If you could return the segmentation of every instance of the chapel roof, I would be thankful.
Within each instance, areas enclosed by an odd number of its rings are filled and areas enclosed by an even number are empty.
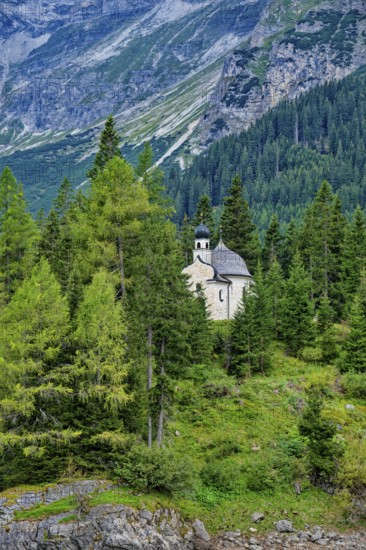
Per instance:
[[[196,240],[201,238],[205,239],[209,239],[210,237],[210,231],[208,227],[202,223],[196,227],[196,228],[194,232]]]
[[[212,252],[212,264],[217,273],[222,276],[240,276],[251,277],[251,275],[244,260],[236,253],[227,248],[221,238],[216,248]]]

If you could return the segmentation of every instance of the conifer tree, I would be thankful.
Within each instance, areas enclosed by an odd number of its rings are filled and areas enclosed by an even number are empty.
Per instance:
[[[257,268],[255,281],[253,287],[248,291],[244,293],[243,302],[235,314],[231,324],[230,335],[230,362],[229,371],[237,376],[250,375],[254,372],[264,372],[269,364],[269,346],[273,338],[273,321],[267,289],[264,280],[260,263]]]
[[[342,252],[343,248],[345,220],[341,212],[341,205],[338,197],[333,194],[329,183],[325,180],[321,185],[312,204],[307,211],[304,220],[301,237],[301,247],[303,258],[309,269],[312,285],[312,297],[318,300],[322,296],[329,297],[335,310],[339,315],[342,305],[342,299],[340,294],[339,283],[341,278]]]
[[[305,346],[309,344],[314,336],[314,328],[313,315],[314,317],[313,305],[310,299],[310,294],[311,284],[308,274],[303,265],[299,253],[296,253],[290,271],[289,278],[286,283],[285,292],[283,303],[283,314],[282,318],[283,338],[289,352],[295,355]]]
[[[347,302],[350,306],[359,287],[361,274],[366,266],[366,222],[364,214],[360,206],[356,207],[352,221],[346,232],[342,270],[342,283]]]
[[[247,201],[243,198],[242,184],[238,175],[233,180],[228,195],[225,199],[223,212],[221,218],[221,227],[224,241],[227,247],[231,249],[242,257],[247,263],[249,270],[254,271],[259,257],[259,244],[258,237],[254,223],[252,222],[252,218]]]
[[[180,233],[180,240],[182,251],[184,258],[185,266],[187,266],[191,263],[193,258],[192,256],[192,252],[194,240],[194,226],[186,214],[185,214],[181,224]]]
[[[279,260],[286,276],[288,276],[290,267],[292,264],[295,255],[299,248],[299,231],[294,219],[292,218],[287,228],[281,252]]]
[[[277,215],[275,213],[271,219],[270,224],[266,233],[264,246],[262,254],[263,265],[266,272],[273,262],[280,259],[282,241],[282,237],[280,231],[280,227]]]
[[[134,254],[136,238],[143,225],[143,218],[151,209],[148,198],[148,190],[144,188],[141,180],[136,181],[134,170],[124,159],[114,157],[93,180],[85,214],[84,230],[87,241],[87,249],[82,251],[81,263],[86,262],[86,269],[93,271],[103,266],[114,273],[119,289],[119,296],[123,297],[126,293],[126,282],[125,263],[127,254]]]
[[[193,226],[195,227],[202,223],[208,227],[211,233],[211,236],[213,236],[214,228],[214,221],[212,208],[211,201],[208,195],[204,193],[200,198],[197,204],[196,212],[193,218]]]
[[[274,260],[271,264],[265,279],[265,284],[267,289],[269,304],[269,308],[271,312],[271,316],[273,321],[273,332],[275,339],[280,339],[282,334],[282,328],[283,306],[285,287],[285,281],[281,267],[277,260]]]
[[[3,312],[1,320],[3,329],[0,344],[2,363],[1,374],[1,399],[0,404],[2,433],[0,433],[0,447],[4,450],[14,447],[23,449],[24,456],[41,457],[55,444],[66,444],[80,435],[79,431],[64,427],[60,421],[60,408],[56,406],[57,414],[54,410],[54,403],[71,395],[71,390],[62,378],[56,383],[49,379],[49,374],[55,366],[65,337],[69,328],[69,316],[66,300],[61,294],[60,286],[52,273],[48,261],[42,258],[33,269],[31,274],[16,291],[10,303]]]
[[[77,349],[76,361],[70,373],[72,379],[77,380],[77,392],[81,401],[87,402],[94,401],[111,414],[115,414],[125,407],[130,398],[126,390],[126,380],[129,366],[126,357],[126,339],[127,327],[121,302],[116,301],[114,286],[108,273],[102,269],[95,274],[91,283],[85,290],[83,298],[76,315],[76,330],[74,336]]]
[[[21,184],[17,182],[9,168],[5,168],[0,178],[0,285],[2,286],[5,300],[9,301],[14,292],[21,282],[31,269],[36,255],[38,243],[38,233],[36,225],[31,216],[26,210],[26,205]]]
[[[313,389],[309,391],[308,401],[299,424],[299,430],[301,435],[306,437],[308,442],[308,453],[307,457],[310,473],[310,478],[313,483],[320,486],[325,483],[329,483],[333,479],[337,469],[337,460],[342,454],[342,449],[338,443],[334,440],[337,430],[336,424],[324,417],[322,413],[324,397],[317,391]]]
[[[366,310],[365,285],[363,281],[359,290],[356,294],[352,305],[349,318],[351,330],[344,344],[342,353],[339,360],[339,365],[342,371],[366,372]]]
[[[325,363],[329,363],[330,361],[334,360],[338,353],[336,333],[334,325],[335,317],[335,312],[331,306],[329,298],[323,296],[320,300],[317,312],[317,332],[318,336],[316,341],[322,352],[322,358]]]
[[[104,168],[108,161],[116,157],[122,158],[122,156],[119,145],[120,143],[120,138],[115,127],[115,120],[111,114],[107,119],[103,130],[100,137],[99,148],[94,160],[93,167],[88,172],[88,176],[90,179],[94,179],[100,171]]]

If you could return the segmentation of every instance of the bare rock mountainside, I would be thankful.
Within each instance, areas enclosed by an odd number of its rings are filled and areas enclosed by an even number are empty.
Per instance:
[[[290,99],[327,80],[342,78],[366,63],[366,4],[361,0],[229,0],[135,0],[87,0],[83,2],[50,0],[7,0],[0,4],[0,164],[10,164],[16,175],[26,184],[26,191],[34,209],[47,205],[62,177],[67,175],[76,185],[85,182],[85,169],[90,163],[100,129],[106,116],[113,111],[125,143],[124,153],[133,161],[143,140],[151,139],[160,162],[173,155],[184,165],[188,153],[198,153],[219,137],[246,127],[285,97]]]

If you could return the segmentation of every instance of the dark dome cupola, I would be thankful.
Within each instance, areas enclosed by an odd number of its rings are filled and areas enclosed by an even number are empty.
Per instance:
[[[201,224],[197,226],[194,232],[195,238],[196,239],[206,239],[206,240],[210,238],[210,232],[209,228],[202,223]]]

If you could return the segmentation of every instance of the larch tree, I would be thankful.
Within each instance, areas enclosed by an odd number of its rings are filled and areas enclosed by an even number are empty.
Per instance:
[[[2,366],[0,370],[1,384],[1,398],[0,403],[1,419],[0,448],[4,451],[12,447],[22,449],[25,456],[40,457],[47,453],[52,445],[68,444],[72,439],[80,435],[79,431],[74,431],[63,426],[59,416],[54,413],[54,403],[67,397],[73,392],[63,379],[55,382],[50,379],[49,375],[57,365],[57,361],[63,342],[69,331],[69,314],[66,300],[61,294],[61,289],[46,260],[42,258],[34,267],[29,278],[25,279],[16,291],[10,303],[4,310],[1,316],[2,329],[0,347]],[[56,407],[59,415],[61,410]]]
[[[31,269],[37,254],[38,239],[39,237],[37,227],[31,216],[27,211],[22,186],[21,184],[17,182],[10,169],[6,167],[3,172],[0,178],[0,285],[2,288],[5,301],[9,301],[18,286]]]

